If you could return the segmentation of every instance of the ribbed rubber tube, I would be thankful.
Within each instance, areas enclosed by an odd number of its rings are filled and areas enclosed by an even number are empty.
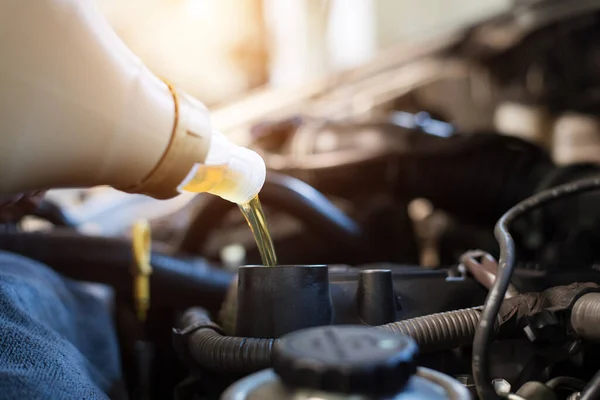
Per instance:
[[[214,371],[237,373],[253,372],[271,367],[271,359],[272,349],[277,339],[262,339],[224,336],[219,332],[220,328],[212,322],[207,312],[201,308],[193,308],[186,311],[181,319],[182,332],[188,329],[194,330],[187,337],[187,348],[183,350],[188,352],[194,362],[202,368]]]
[[[184,350],[199,367],[209,370],[236,373],[248,373],[271,367],[271,358],[273,346],[277,343],[278,339],[261,339],[223,336],[220,332],[220,328],[210,320],[207,312],[200,308],[193,308],[185,312],[181,320],[181,330],[176,330],[177,334],[186,336],[187,345]],[[421,352],[427,352],[470,345],[480,318],[481,307],[466,309],[434,314],[375,327],[373,329],[382,329],[391,332],[411,336],[419,345]]]
[[[471,345],[476,330],[481,316],[482,307],[476,307],[467,309],[451,311],[423,316],[392,323],[376,327],[376,329],[382,329],[394,333],[406,335],[412,337],[418,344],[421,352],[429,352],[444,349],[449,349],[457,347]]]
[[[571,314],[571,324],[574,331],[579,337],[596,343],[600,342],[600,293],[588,293],[579,298],[573,307]]]

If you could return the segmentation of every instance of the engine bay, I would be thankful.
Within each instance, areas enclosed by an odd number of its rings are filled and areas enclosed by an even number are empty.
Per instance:
[[[243,101],[246,108],[268,103],[273,106],[236,120],[236,104],[215,114],[230,121],[231,134],[245,133],[249,146],[263,156],[269,171],[260,196],[279,261],[277,267],[263,268],[255,241],[236,205],[210,195],[192,196],[185,205],[148,219],[152,243],[148,281],[149,310],[143,323],[136,316],[132,267],[136,262],[129,228],[97,234],[76,218],[69,205],[53,195],[4,219],[0,227],[0,249],[41,262],[69,279],[103,284],[113,292],[107,299],[113,312],[128,396],[137,399],[278,399],[291,394],[283,386],[310,386],[316,393],[298,393],[296,398],[385,398],[395,390],[400,398],[600,399],[600,210],[597,205],[600,185],[599,63],[600,5],[595,2],[523,2],[508,13],[470,27],[455,38],[442,40],[411,53],[386,57],[369,66],[332,78],[314,93],[275,93]],[[385,378],[390,361],[344,375],[355,359],[367,359],[372,343],[410,336],[414,342],[390,344],[402,349],[403,383]],[[329,371],[301,364],[297,351],[325,353],[343,342]],[[95,218],[99,224],[111,212],[126,220],[132,205],[119,204]],[[429,383],[443,389],[437,397],[427,391]],[[31,220],[44,222],[42,229],[29,229]],[[83,192],[79,202],[91,201],[90,192]],[[281,386],[270,368],[275,368],[285,385]],[[402,389],[416,397],[400,397]],[[374,386],[388,391],[370,393]]]

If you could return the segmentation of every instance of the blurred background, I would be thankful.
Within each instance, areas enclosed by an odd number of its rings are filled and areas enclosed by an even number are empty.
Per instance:
[[[455,0],[451,2],[442,0],[142,0],[95,0],[114,28],[131,49],[145,61],[155,73],[166,77],[210,106],[226,102],[259,87],[292,87],[326,76],[331,73],[365,64],[382,51],[399,46],[413,45],[450,32],[507,8],[511,0]]]
[[[157,75],[166,77],[176,85],[204,102],[212,111],[213,125],[242,144],[250,145],[250,127],[269,118],[299,113],[312,113],[304,108],[305,101],[328,91],[348,74],[350,79],[376,76],[379,70],[393,68],[397,62],[438,49],[458,36],[467,26],[507,10],[512,0],[457,0],[450,2],[441,0],[282,0],[94,0],[111,25],[122,39]],[[50,197],[67,208],[81,230],[91,233],[110,234],[122,232],[137,215],[150,217],[168,215],[189,202],[192,195],[161,202],[141,196],[131,196],[106,188],[96,188],[89,190],[58,190],[51,192]],[[360,95],[355,97],[359,108],[370,107],[370,100],[362,100]],[[28,229],[42,229],[35,221]],[[326,115],[334,118],[335,111]]]
[[[209,105],[213,126],[234,140],[261,153],[270,173],[261,195],[280,260],[283,264],[394,262],[436,267],[452,264],[466,249],[479,248],[496,254],[493,226],[501,214],[519,201],[547,187],[597,172],[600,154],[600,1],[522,0],[156,0],[94,0],[121,38],[152,70]],[[104,188],[52,191],[47,197],[79,232],[124,238],[135,218],[150,218],[155,238],[177,252],[199,255],[213,262],[230,267],[260,262],[254,241],[238,210],[214,196],[185,194],[166,202]],[[597,232],[592,202],[565,209],[550,221],[539,217],[523,227],[524,264],[549,265],[576,260],[579,266],[595,263]],[[31,218],[21,222],[25,230],[48,229],[47,221]]]

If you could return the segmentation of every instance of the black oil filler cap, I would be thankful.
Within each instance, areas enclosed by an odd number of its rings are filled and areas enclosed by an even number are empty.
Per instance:
[[[415,356],[418,350],[416,343],[409,337],[395,334],[363,326],[325,326],[296,331],[282,337],[275,347],[273,357],[273,368],[286,385],[295,388],[306,388],[336,393],[372,395],[386,395],[400,392],[416,370]]]

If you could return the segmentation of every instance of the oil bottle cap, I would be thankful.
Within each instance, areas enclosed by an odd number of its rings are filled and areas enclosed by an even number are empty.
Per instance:
[[[373,395],[372,396],[388,395],[400,392],[416,370],[415,357],[417,353],[417,345],[410,337],[391,333],[362,326],[325,326],[297,331],[284,336],[274,349],[274,370],[286,385],[296,388],[306,388],[335,393]]]

